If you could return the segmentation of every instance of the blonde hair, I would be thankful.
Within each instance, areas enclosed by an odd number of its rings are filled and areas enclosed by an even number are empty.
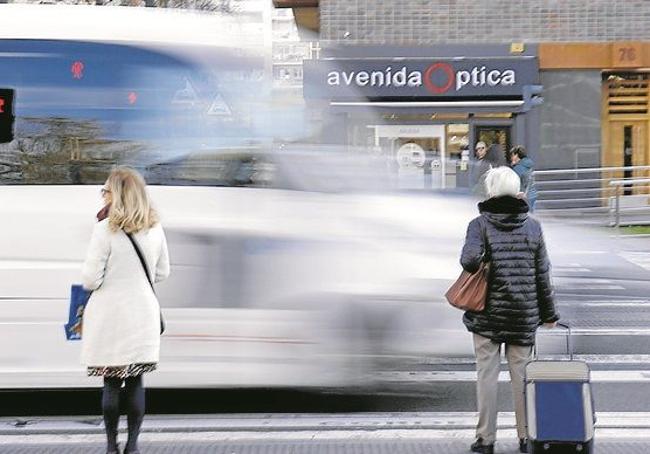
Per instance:
[[[106,183],[106,188],[111,192],[111,204],[108,216],[109,226],[112,231],[123,230],[128,233],[135,233],[153,227],[158,221],[158,215],[152,207],[146,188],[146,184],[143,177],[135,170],[131,168],[121,166],[114,169],[110,174]]]
[[[520,178],[515,171],[505,165],[488,170],[485,181],[487,194],[490,198],[494,197],[509,196],[516,197],[520,190]]]

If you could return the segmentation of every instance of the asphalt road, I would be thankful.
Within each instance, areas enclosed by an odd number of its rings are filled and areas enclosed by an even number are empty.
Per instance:
[[[564,321],[572,324],[575,354],[589,362],[595,374],[594,389],[596,408],[605,411],[650,411],[650,349],[650,238],[621,239],[610,235],[611,230],[546,222],[544,228],[552,261],[558,308]],[[378,383],[352,390],[280,390],[276,389],[200,390],[174,390],[154,389],[148,390],[148,412],[154,414],[290,412],[316,412],[473,411],[475,406],[472,358],[443,357],[395,360],[387,365]],[[100,390],[77,391],[26,391],[0,393],[0,416],[75,415],[99,415]],[[564,337],[557,333],[539,341],[540,354],[561,357],[564,352]],[[500,384],[499,399],[501,410],[506,411],[512,409],[509,389],[506,380]]]

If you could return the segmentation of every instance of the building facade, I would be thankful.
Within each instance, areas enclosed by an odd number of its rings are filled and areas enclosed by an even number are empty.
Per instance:
[[[390,138],[392,152],[398,153],[402,146],[411,143],[424,150],[447,159],[446,171],[456,168],[455,175],[441,176],[443,182],[461,181],[465,146],[471,151],[479,139],[502,148],[517,144],[526,145],[540,169],[566,169],[608,166],[638,166],[650,164],[650,114],[648,109],[650,69],[650,2],[634,0],[402,0],[319,0],[320,43],[324,50],[320,62],[309,62],[305,69],[305,97],[315,97],[308,85],[318,85],[307,66],[331,67],[341,65],[362,70],[369,60],[385,60],[401,70],[403,63],[423,62],[428,81],[444,86],[444,79],[458,86],[460,69],[450,71],[447,80],[443,70],[426,71],[427,65],[446,64],[463,61],[476,64],[479,73],[474,77],[470,70],[470,85],[483,86],[471,97],[450,88],[446,93],[373,93],[369,96],[347,94],[348,109],[354,101],[372,103],[381,112],[372,122],[392,127],[379,129],[367,142],[375,148]],[[535,62],[526,75],[526,83],[513,82],[511,92],[495,92],[488,79],[491,70],[499,69],[498,63],[530,61]],[[348,112],[346,142],[357,145],[364,140],[359,134],[360,115]],[[383,137],[393,132],[401,134],[399,126],[408,126],[415,135],[438,134],[435,141],[421,137]],[[342,101],[334,96],[329,102],[340,111]],[[628,177],[642,174],[629,171],[618,175]],[[513,107],[496,101],[522,102]],[[359,81],[365,84],[365,72]],[[350,85],[358,86],[356,78]]]

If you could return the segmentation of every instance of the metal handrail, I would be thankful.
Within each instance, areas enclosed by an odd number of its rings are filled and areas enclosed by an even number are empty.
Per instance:
[[[607,196],[605,197],[601,197],[579,198],[574,198],[570,199],[571,201],[578,202],[588,202],[596,200],[607,200],[611,197]],[[566,203],[567,199],[551,199],[547,200],[543,200],[545,204],[555,204]]]
[[[583,193],[592,192],[599,192],[603,190],[602,188],[584,188],[582,189],[568,189],[548,190],[544,190],[545,195],[546,194],[557,194],[574,193],[578,193],[585,192]]]
[[[574,179],[560,179],[556,180],[536,181],[535,185],[547,185],[567,183],[577,183],[575,182],[584,183],[593,183],[600,182],[611,181],[611,178],[590,178],[588,179],[582,179],[578,180]],[[629,178],[624,178],[620,180],[632,180],[636,178],[631,177]]]
[[[545,211],[571,217],[589,213],[595,213],[609,217],[609,225],[621,226],[623,213],[638,213],[650,210],[650,206],[627,206],[621,198],[624,192],[618,188],[634,186],[636,192],[641,191],[646,192],[650,186],[650,165],[642,166],[618,166],[544,170],[539,170],[534,172],[537,189],[540,212]]]
[[[615,189],[615,218],[614,225],[618,231],[620,227],[620,199],[621,193],[620,188],[627,186],[633,186],[639,184],[646,184],[650,183],[650,178],[640,178],[638,179],[618,179],[610,181],[609,186],[614,187]]]
[[[647,179],[618,179],[610,181],[609,185],[612,186],[622,186],[627,185],[629,184],[634,185],[638,183],[650,183],[650,179],[646,178]]]
[[[614,171],[637,170],[637,171],[650,170],[650,166],[625,166],[621,167],[606,167],[586,168],[566,169],[546,170],[542,170],[534,171],[535,175],[550,175],[557,174],[580,173],[586,173],[601,172]]]

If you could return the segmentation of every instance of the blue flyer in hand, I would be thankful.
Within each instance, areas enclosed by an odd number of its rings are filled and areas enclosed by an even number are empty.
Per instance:
[[[72,285],[71,288],[70,304],[69,309],[69,320],[64,326],[67,340],[80,340],[82,337],[83,314],[91,292],[86,290],[80,285]]]

